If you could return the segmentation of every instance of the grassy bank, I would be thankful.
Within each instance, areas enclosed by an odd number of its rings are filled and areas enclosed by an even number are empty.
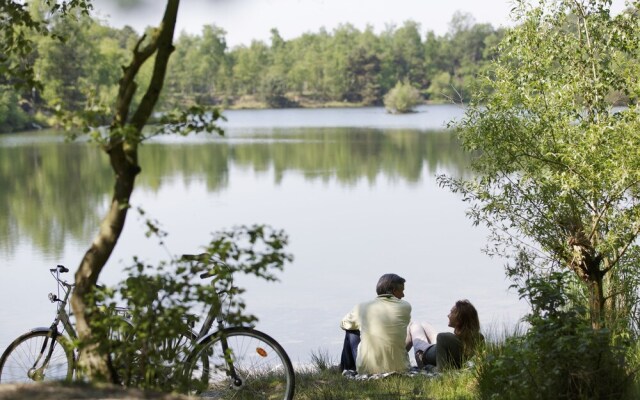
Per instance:
[[[419,400],[454,399],[458,400],[477,399],[476,376],[473,370],[444,372],[436,376],[395,374],[383,378],[366,380],[356,380],[345,377],[335,366],[337,362],[328,353],[320,351],[311,353],[311,366],[296,370],[296,399],[307,400]]]
[[[477,398],[475,377],[472,371],[445,373],[435,377],[431,377],[420,375],[416,376],[394,375],[379,379],[363,381],[354,380],[343,377],[339,372],[330,370],[311,372],[298,372],[296,378],[296,399],[305,400],[353,400],[357,399],[368,400],[398,400],[453,399],[460,400]]]
[[[489,363],[495,368],[494,361],[504,355],[506,348],[506,336],[521,335],[523,331],[518,331],[509,335],[505,332],[493,332],[493,338],[479,355],[474,358],[475,368],[442,372],[435,376],[394,374],[384,378],[367,380],[356,380],[345,377],[333,366],[337,363],[327,354],[312,353],[311,358],[312,363],[309,367],[296,370],[296,399],[307,400],[483,400],[478,378],[486,374]],[[624,370],[620,371],[623,378],[622,384],[619,380],[597,379],[593,382],[601,385],[598,397],[593,397],[591,393],[576,391],[571,398],[576,400],[607,399],[640,399],[640,344],[627,347]],[[542,390],[537,390],[535,386],[526,388],[515,397],[512,389],[510,396],[503,392],[504,387],[491,387],[488,391],[486,385],[491,385],[491,381],[484,379],[484,393],[504,394],[497,398],[542,400],[547,398]],[[571,370],[562,376],[546,376],[550,381],[538,381],[538,385],[544,386],[555,380],[575,380],[577,374],[583,373],[577,365],[577,369]],[[516,377],[527,369],[525,362],[518,367],[519,371],[510,371],[505,378]],[[557,364],[563,364],[566,360],[556,359]],[[601,376],[606,377],[605,371],[600,371]],[[591,351],[594,349],[582,349],[581,351]],[[517,386],[519,382],[511,382]]]

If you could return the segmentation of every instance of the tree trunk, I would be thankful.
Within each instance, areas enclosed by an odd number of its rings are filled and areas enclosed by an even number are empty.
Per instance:
[[[605,298],[603,290],[603,277],[602,273],[599,273],[592,275],[587,283],[589,291],[589,301],[590,317],[593,329],[601,329],[603,326],[603,318],[605,314]]]
[[[89,295],[97,282],[99,275],[111,254],[124,227],[129,204],[129,200],[134,187],[135,178],[140,169],[134,164],[125,164],[121,161],[114,161],[114,156],[111,156],[113,169],[116,173],[116,180],[114,188],[114,193],[109,211],[102,221],[99,232],[83,259],[75,275],[76,286],[71,301],[76,320],[76,327],[80,338],[84,344],[80,352],[80,365],[84,373],[94,380],[112,382],[117,381],[110,366],[108,355],[98,353],[91,327],[91,320],[97,316],[92,313]],[[122,154],[122,147],[111,150]]]
[[[138,145],[143,138],[142,131],[156,104],[164,82],[169,57],[173,50],[172,44],[179,0],[168,0],[161,24],[147,44],[142,37],[136,46],[131,63],[123,71],[116,106],[116,113],[110,129],[110,139],[105,149],[109,156],[112,168],[115,173],[114,193],[109,211],[101,222],[100,229],[90,248],[85,254],[75,275],[76,288],[71,299],[71,303],[76,319],[76,326],[82,345],[80,352],[79,365],[83,373],[93,380],[114,382],[118,380],[110,366],[109,355],[100,353],[97,344],[98,338],[94,337],[91,327],[91,322],[100,316],[92,313],[94,309],[90,295],[104,266],[112,253],[123,229],[128,211],[130,197],[133,191],[136,177],[140,170],[137,154]],[[136,89],[135,78],[141,66],[156,53],[152,78],[140,104],[128,122],[128,117],[132,99]]]
[[[603,327],[603,318],[605,315],[605,298],[603,286],[604,274],[600,268],[600,257],[595,257],[586,262],[582,262],[578,264],[569,262],[569,266],[587,286],[589,296],[588,303],[591,323],[593,329],[599,329]]]
[[[605,314],[605,298],[603,290],[603,283],[605,271],[600,268],[603,261],[603,257],[596,252],[596,243],[591,241],[585,231],[583,224],[578,218],[568,218],[560,223],[564,229],[569,232],[567,242],[571,250],[568,254],[567,265],[587,286],[589,293],[589,308],[591,323],[593,329],[599,329],[603,327],[603,318]]]

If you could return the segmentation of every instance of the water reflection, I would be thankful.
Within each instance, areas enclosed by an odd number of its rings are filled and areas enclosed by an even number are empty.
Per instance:
[[[453,134],[444,131],[392,130],[359,128],[263,129],[229,129],[225,138],[196,138],[180,142],[160,141],[147,143],[141,148],[140,161],[143,171],[137,183],[138,190],[160,191],[164,183],[178,179],[187,184],[192,181],[205,182],[208,192],[222,191],[229,186],[229,169],[240,168],[260,174],[273,171],[273,185],[280,185],[286,172],[300,173],[306,181],[335,182],[343,186],[352,186],[364,179],[372,186],[380,179],[418,184],[426,172],[431,175],[439,170],[456,175],[464,174],[468,166],[468,157],[460,148]],[[29,239],[42,253],[55,257],[63,253],[66,239],[82,240],[92,236],[110,198],[113,180],[106,156],[94,146],[83,143],[63,143],[54,132],[19,140],[12,136],[0,137],[0,206],[4,211],[0,216],[0,251],[10,256],[21,239]]]
[[[0,206],[3,211],[0,215],[0,249],[6,254],[10,254],[15,248],[20,238],[28,238],[42,252],[48,254],[59,254],[67,238],[85,238],[88,232],[94,232],[105,196],[112,184],[112,175],[103,157],[97,149],[80,143],[69,144],[44,141],[10,146],[0,146]]]

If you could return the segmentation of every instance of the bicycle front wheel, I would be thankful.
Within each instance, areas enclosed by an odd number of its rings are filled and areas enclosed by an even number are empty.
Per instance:
[[[0,383],[24,383],[48,380],[71,380],[73,375],[74,361],[73,350],[67,345],[62,336],[58,336],[54,342],[51,337],[52,331],[33,331],[22,335],[9,345],[0,358]]]
[[[290,359],[281,345],[265,333],[249,328],[229,328],[215,333],[202,343],[190,354],[187,364],[187,376],[190,381],[190,390],[204,397],[246,399],[274,399],[292,400],[295,388],[295,375]]]

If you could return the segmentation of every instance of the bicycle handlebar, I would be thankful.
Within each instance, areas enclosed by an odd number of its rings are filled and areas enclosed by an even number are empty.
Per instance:
[[[49,272],[57,272],[64,273],[69,272],[69,269],[65,267],[62,265],[57,265],[57,267],[49,270],[51,271]]]
[[[59,274],[62,273],[66,273],[70,270],[62,265],[57,265],[56,268],[49,269],[53,277],[58,283],[58,284],[63,286],[68,290],[70,291],[75,285],[67,282],[60,277]]]

